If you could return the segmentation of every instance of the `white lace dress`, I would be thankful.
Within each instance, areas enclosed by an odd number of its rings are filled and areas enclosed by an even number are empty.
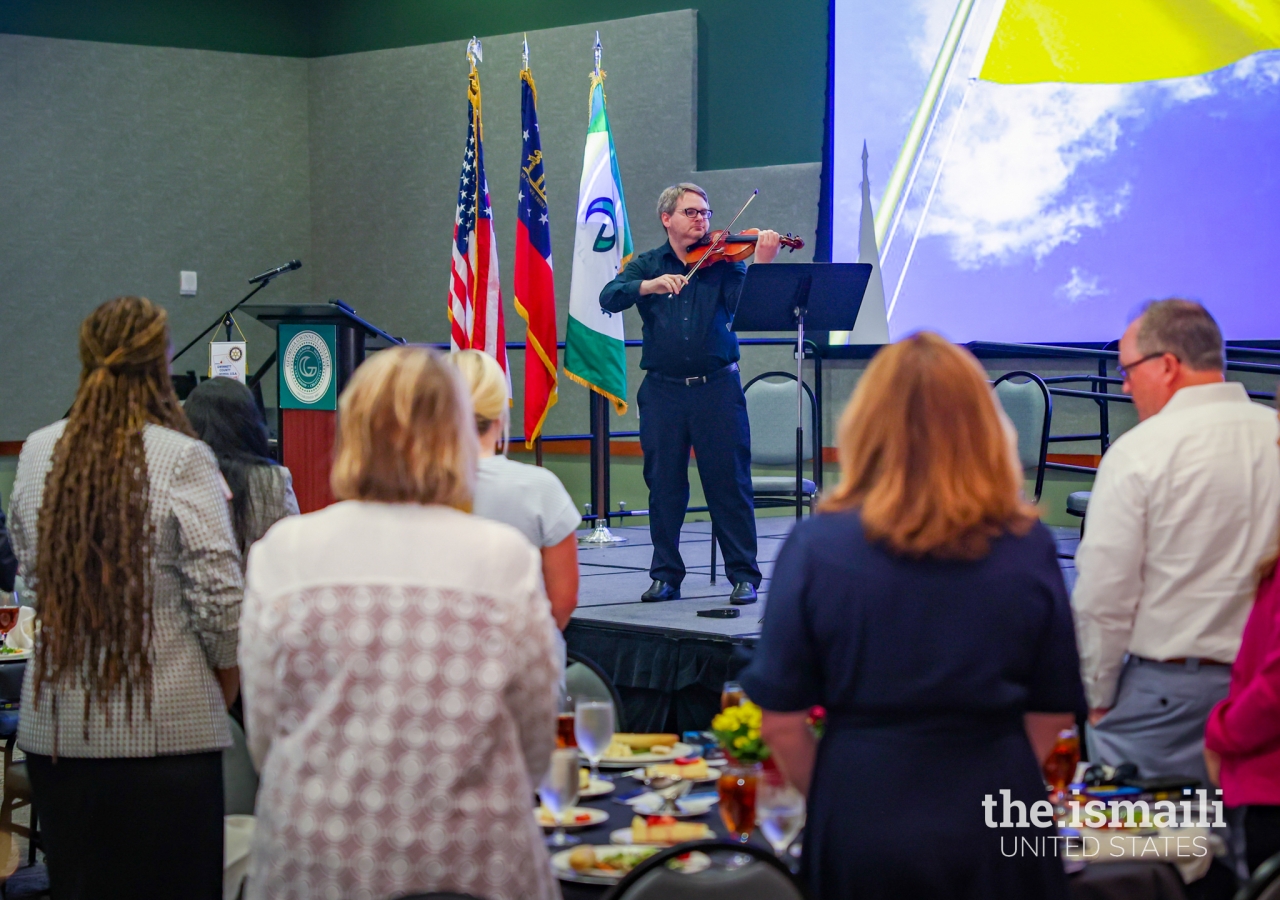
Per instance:
[[[428,891],[458,891],[493,900],[541,900],[560,896],[533,814],[533,793],[553,749],[559,664],[552,652],[554,625],[541,583],[539,555],[515,529],[447,508],[349,502],[278,523],[250,552],[240,652],[249,746],[261,773],[257,828],[246,894],[247,898],[383,898]]]

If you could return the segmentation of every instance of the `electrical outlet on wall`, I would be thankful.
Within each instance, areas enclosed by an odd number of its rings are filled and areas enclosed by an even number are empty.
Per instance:
[[[195,296],[197,292],[197,273],[194,271],[180,271],[180,296]]]

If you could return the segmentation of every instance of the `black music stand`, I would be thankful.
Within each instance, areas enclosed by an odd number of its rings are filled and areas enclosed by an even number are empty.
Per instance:
[[[803,380],[804,336],[806,326],[817,331],[849,331],[854,328],[873,265],[862,263],[775,263],[749,266],[742,292],[729,326],[735,332],[796,330],[797,388],[796,470],[796,517],[801,519],[803,506],[803,419],[804,397]]]

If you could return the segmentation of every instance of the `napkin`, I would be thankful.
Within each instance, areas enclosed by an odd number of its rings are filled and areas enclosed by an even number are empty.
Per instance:
[[[16,650],[31,650],[34,645],[34,630],[35,610],[31,607],[22,607],[19,614],[18,622],[5,638],[5,644],[9,647]]]
[[[716,794],[704,793],[702,794],[692,794],[676,800],[675,805],[682,812],[689,815],[701,815],[709,811],[712,806],[719,800]],[[624,802],[630,805],[634,811],[642,815],[656,815],[664,808],[664,799],[655,792],[646,792]]]
[[[1193,826],[1158,829],[1158,834],[1143,832],[1133,832],[1123,829],[1103,829],[1081,828],[1076,830],[1081,837],[1089,839],[1088,850],[1079,842],[1066,846],[1064,856],[1069,860],[1082,860],[1091,864],[1104,864],[1109,862],[1140,861],[1172,863],[1178,870],[1184,883],[1188,884],[1203,877],[1207,871],[1214,857],[1210,829]]]
[[[240,894],[243,883],[246,877],[250,856],[250,850],[256,823],[255,817],[247,815],[226,815],[224,819],[224,869],[223,892],[224,900],[235,900]]]
[[[663,808],[664,804],[663,798],[655,792],[645,792],[624,802],[631,806],[634,811],[643,815],[655,814]]]

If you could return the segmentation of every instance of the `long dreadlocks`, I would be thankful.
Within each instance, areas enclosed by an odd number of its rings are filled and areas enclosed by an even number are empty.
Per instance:
[[[91,699],[105,706],[112,693],[123,686],[129,718],[139,691],[150,716],[152,609],[150,569],[152,533],[148,503],[149,479],[142,432],[148,422],[194,436],[180,406],[168,373],[168,328],[166,311],[144,298],[127,296],[103,303],[82,324],[78,341],[82,368],[79,388],[64,430],[55,447],[40,509],[36,568],[41,628],[37,654],[39,680],[36,690],[37,704],[43,687],[67,682],[84,687],[86,728]]]

